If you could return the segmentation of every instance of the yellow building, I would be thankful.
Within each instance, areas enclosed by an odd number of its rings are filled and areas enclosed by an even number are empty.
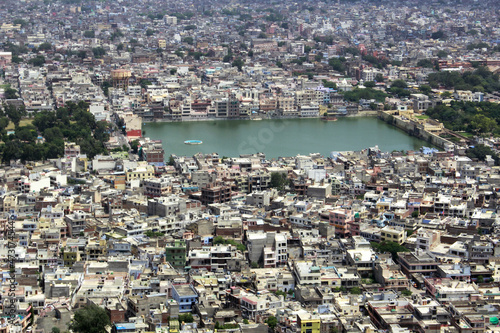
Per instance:
[[[158,42],[158,47],[161,48],[166,48],[166,40],[164,39],[159,39]]]
[[[134,180],[138,180],[136,179],[142,180],[154,177],[155,173],[153,165],[149,165],[145,164],[137,167],[134,169],[130,170],[126,172],[126,180],[129,181]]]
[[[320,317],[319,316],[308,313],[299,313],[301,314],[297,314],[297,325],[300,327],[301,333],[320,333],[321,323]]]
[[[68,266],[69,267],[73,266],[74,263],[81,260],[81,257],[79,252],[78,249],[76,249],[64,248],[63,255],[63,260],[64,266]]]
[[[2,205],[3,212],[9,212],[12,210],[16,210],[18,204],[18,200],[17,197],[18,196],[6,194],[3,198],[0,198]]]
[[[88,260],[97,260],[102,258],[106,258],[107,254],[107,244],[106,240],[98,239],[93,239],[88,241],[88,243],[86,248],[85,248],[87,259]]]
[[[396,242],[401,245],[402,244],[406,241],[406,230],[401,227],[387,226],[381,229],[381,241],[387,241]]]

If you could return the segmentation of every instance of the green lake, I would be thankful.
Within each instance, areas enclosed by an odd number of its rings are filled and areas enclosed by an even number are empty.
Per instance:
[[[236,120],[226,121],[220,120],[189,122],[167,122],[147,123],[143,125],[144,135],[156,140],[162,140],[166,157],[172,154],[178,155],[191,156],[199,152],[204,153],[211,153],[216,152],[221,156],[236,157],[240,155],[261,152],[265,153],[267,158],[276,158],[282,156],[293,156],[300,154],[319,153],[327,157],[333,151],[360,150],[378,145],[382,151],[404,150],[416,150],[423,146],[430,146],[425,141],[415,138],[396,128],[374,117],[355,117],[351,118],[341,118],[337,121],[328,122],[317,119],[249,120]],[[183,142],[187,140],[200,140],[204,143],[200,145],[188,145]]]

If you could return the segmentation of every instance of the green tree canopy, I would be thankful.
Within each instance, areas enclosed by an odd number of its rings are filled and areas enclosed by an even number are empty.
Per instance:
[[[93,305],[89,305],[85,307],[76,311],[73,319],[69,327],[73,332],[78,333],[106,333],[106,327],[111,325],[110,320],[105,310],[99,306]]]
[[[376,250],[381,253],[387,252],[391,253],[392,256],[395,261],[398,257],[397,253],[400,252],[409,252],[410,250],[396,242],[388,241],[384,241],[380,243],[372,242],[370,243],[372,247]]]
[[[266,322],[270,329],[274,331],[274,330],[277,325],[277,318],[273,316],[271,316],[264,322]]]
[[[52,44],[48,42],[43,42],[45,43],[40,44],[38,48],[39,51],[47,51],[52,49]]]
[[[271,175],[270,185],[268,185],[272,188],[274,188],[280,191],[284,190],[285,187],[287,183],[287,175],[283,173],[276,172],[272,172]]]
[[[404,296],[410,296],[412,295],[412,291],[411,291],[407,289],[403,290],[402,289],[401,294]]]
[[[18,99],[17,90],[10,87],[9,87],[4,90],[4,98],[7,99]]]
[[[232,63],[232,67],[237,67],[239,72],[240,71],[241,71],[244,64],[244,61],[240,58],[235,59]]]

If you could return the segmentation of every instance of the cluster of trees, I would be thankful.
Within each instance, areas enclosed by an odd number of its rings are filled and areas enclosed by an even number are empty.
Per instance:
[[[323,79],[322,82],[323,86],[327,88],[337,89],[337,86],[335,82],[329,81],[325,79]]]
[[[286,185],[290,182],[289,181],[286,174],[277,172],[272,172],[271,175],[270,184],[269,186],[276,189],[280,191],[284,190]]]
[[[61,157],[64,153],[64,141],[76,142],[80,147],[82,152],[91,158],[97,154],[108,153],[103,144],[109,140],[110,123],[102,122],[96,122],[94,116],[87,111],[88,105],[84,102],[74,103],[68,102],[66,106],[53,111],[43,111],[36,114],[32,122],[27,121],[25,125],[20,126],[20,121],[26,114],[24,108],[17,108],[11,105],[5,105],[0,113],[0,131],[4,144],[0,145],[0,152],[4,163],[19,159],[24,162],[42,160]],[[15,126],[15,133],[7,135],[6,128],[11,120]],[[44,141],[37,138],[41,135]]]
[[[110,327],[111,326],[111,322],[106,312],[106,310],[96,305],[89,305],[76,311],[71,323],[69,327],[72,332],[79,333],[102,333],[108,331],[105,329]]]
[[[486,48],[489,48],[489,44],[488,44],[484,42],[480,42],[476,43],[472,43],[467,45],[467,49],[470,50]]]
[[[215,238],[214,236],[213,243],[214,245],[223,244],[227,244],[231,245],[236,246],[237,250],[241,251],[242,252],[246,251],[246,246],[241,243],[238,242],[231,239],[226,239],[221,236],[216,236]]]
[[[362,59],[370,63],[375,67],[379,69],[385,68],[391,62],[386,58],[382,58],[376,57],[372,55],[366,55],[362,56]]]
[[[270,331],[274,331],[275,327],[276,327],[278,322],[277,323],[277,318],[273,316],[270,316],[265,322],[269,327],[272,330]]]
[[[360,99],[368,99],[366,100],[374,99],[379,102],[384,102],[386,97],[388,96],[385,92],[371,88],[367,88],[361,89],[356,88],[351,91],[348,91],[344,92],[344,98],[348,101],[355,102],[359,102]]]
[[[393,260],[397,260],[398,256],[397,253],[400,252],[410,252],[410,250],[396,242],[388,241],[384,241],[379,243],[375,242],[370,243],[373,249],[377,250],[380,254],[386,252],[391,253]]]
[[[231,323],[219,324],[218,320],[217,322],[216,320],[215,326],[215,330],[226,330],[239,328],[239,324],[229,324]]]
[[[480,67],[472,72],[468,71],[463,73],[444,71],[429,74],[428,78],[429,84],[432,88],[438,88],[439,86],[443,86],[448,89],[477,91],[482,92],[489,92],[489,93],[500,90],[499,74],[494,74],[485,67]]]
[[[237,67],[240,72],[242,71],[242,68],[244,64],[244,61],[240,58],[236,58],[238,59],[233,60],[232,65],[231,63],[232,67]]]
[[[28,63],[34,65],[32,66],[41,67],[45,64],[45,57],[42,55],[37,55],[36,57],[32,58],[28,61]]]
[[[156,238],[164,236],[164,233],[160,232],[154,232],[150,230],[149,230],[145,232],[145,235],[150,238]]]
[[[170,16],[174,16],[177,17],[178,20],[188,20],[192,18],[195,14],[192,12],[188,12],[190,11],[182,13],[175,12],[170,14]],[[162,14],[162,18],[164,16],[163,12]]]
[[[431,36],[432,39],[439,39],[443,40],[446,39],[446,36],[442,30],[439,30],[439,31],[432,33]]]
[[[105,49],[99,46],[100,47],[92,48],[92,52],[93,52],[95,58],[102,58],[106,53]]]
[[[407,83],[403,80],[396,80],[391,83],[390,89],[389,87],[386,91],[392,95],[397,96],[401,98],[409,97],[411,95],[411,91],[409,90],[408,89]]]
[[[435,118],[443,123],[445,127],[454,131],[463,131],[477,135],[487,134],[491,133],[495,135],[500,135],[500,127],[498,123],[500,120],[500,105],[496,103],[484,102],[463,102],[451,101],[450,106],[444,105],[439,105],[433,108],[429,108],[425,113],[430,117]]]
[[[417,62],[417,66],[427,68],[434,68],[436,67],[436,63],[430,59],[422,59]]]
[[[481,144],[468,149],[466,152],[466,156],[467,156],[472,159],[477,159],[481,161],[485,161],[487,155],[490,155],[495,161],[495,165],[500,165],[500,159],[498,155],[489,147]]]
[[[88,31],[84,31],[83,36],[87,38],[95,38],[95,31],[93,30],[86,30]]]
[[[346,69],[345,65],[346,59],[347,58],[341,57],[337,58],[330,58],[328,62],[328,63],[333,69],[334,70],[340,72],[340,73],[344,73]]]
[[[181,324],[182,322],[187,323],[193,323],[194,321],[194,319],[191,313],[187,313],[185,314],[179,314],[178,319],[178,320]]]

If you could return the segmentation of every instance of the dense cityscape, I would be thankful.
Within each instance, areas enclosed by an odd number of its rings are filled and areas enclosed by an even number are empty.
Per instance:
[[[2,0],[0,6],[0,333],[124,332],[157,333],[267,332],[292,333],[500,333],[500,220],[496,215],[500,197],[500,3],[494,1],[427,0],[258,1]],[[373,117],[373,121],[428,143],[419,149],[385,149],[377,135],[352,131],[367,142],[365,149],[336,150],[334,132],[355,117]],[[228,124],[235,156],[202,150],[208,145],[191,125],[206,121],[213,129],[211,147],[217,147],[218,124]],[[266,152],[285,133],[307,142],[312,151],[277,157]],[[332,133],[329,154],[319,153],[320,132],[300,131],[290,123],[317,123]],[[241,138],[237,133],[244,122],[258,128],[254,136]],[[173,151],[174,140],[198,151],[195,155]],[[181,126],[190,138],[177,138],[171,126]]]

